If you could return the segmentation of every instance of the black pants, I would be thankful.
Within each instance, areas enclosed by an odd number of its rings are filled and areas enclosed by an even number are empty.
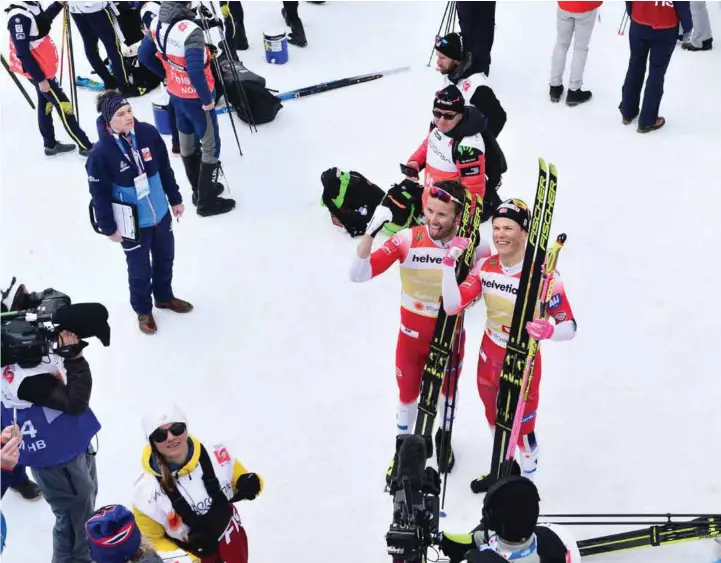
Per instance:
[[[85,133],[80,127],[76,117],[72,112],[71,103],[54,78],[48,80],[51,89],[46,93],[42,92],[37,84],[33,81],[38,97],[37,111],[38,125],[46,148],[53,148],[57,143],[55,136],[52,114],[52,109],[55,108],[65,129],[74,142],[82,149],[89,149],[92,145]]]
[[[108,85],[124,88],[128,86],[128,71],[125,67],[125,63],[122,55],[121,44],[113,25],[113,16],[109,7],[97,12],[89,13],[73,13],[72,17],[77,26],[83,41],[86,56],[93,69],[108,87]],[[98,41],[102,41],[112,67],[113,74],[112,76],[103,63],[98,50]]]
[[[456,2],[456,8],[464,44],[464,51],[473,53],[474,59],[480,64],[479,69],[489,76],[491,60],[491,52],[494,39],[496,2],[474,1]]]

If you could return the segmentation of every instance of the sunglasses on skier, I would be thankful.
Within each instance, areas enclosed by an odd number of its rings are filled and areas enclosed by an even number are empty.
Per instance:
[[[442,119],[449,121],[454,119],[458,114],[456,113],[447,113],[437,110],[433,110],[432,114],[435,118]]]
[[[454,202],[462,206],[462,202],[443,189],[433,186],[430,190],[430,196],[436,198],[446,203]]]
[[[186,423],[178,422],[173,424],[167,429],[158,428],[150,434],[150,438],[153,442],[157,443],[161,443],[165,442],[168,438],[168,433],[171,433],[174,437],[178,437],[182,435],[186,432],[187,428]]]

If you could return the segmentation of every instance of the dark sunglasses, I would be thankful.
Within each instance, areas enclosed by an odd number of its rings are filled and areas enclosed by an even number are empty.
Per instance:
[[[156,443],[162,443],[166,441],[168,437],[168,433],[172,433],[173,436],[178,437],[185,433],[187,429],[186,423],[178,422],[174,423],[167,429],[158,428],[150,434],[150,440]]]
[[[436,198],[445,203],[450,203],[451,201],[460,205],[463,203],[443,189],[433,186],[430,190],[430,196]]]
[[[458,114],[456,113],[445,113],[438,110],[434,110],[432,113],[435,118],[443,119],[445,120],[449,120],[449,121],[455,118]]]

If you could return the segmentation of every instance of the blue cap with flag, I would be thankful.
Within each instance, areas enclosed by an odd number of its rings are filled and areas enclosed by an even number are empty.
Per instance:
[[[97,563],[125,563],[133,558],[138,552],[141,541],[141,535],[138,529],[133,515],[128,509],[121,505],[111,505],[98,509],[87,521],[85,527],[92,558]]]

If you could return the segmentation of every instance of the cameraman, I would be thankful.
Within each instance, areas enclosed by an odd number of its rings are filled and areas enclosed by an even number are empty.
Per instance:
[[[88,563],[92,561],[84,531],[84,523],[93,513],[98,487],[94,451],[89,443],[101,427],[89,405],[92,383],[90,368],[82,353],[82,345],[76,335],[68,331],[61,331],[57,343],[57,353],[50,353],[33,367],[22,367],[16,363],[3,366],[2,387],[2,419],[6,424],[16,418],[22,440],[20,447],[19,463],[30,467],[37,483],[56,516],[53,538],[53,563]],[[12,288],[3,294],[3,309],[22,310],[33,306],[32,298],[21,284],[12,296]]]
[[[502,479],[489,489],[484,499],[481,524],[467,534],[441,534],[439,544],[442,552],[454,563],[465,561],[472,563],[500,563],[507,561],[522,563],[580,563],[581,557],[576,542],[566,528],[552,524],[538,525],[540,496],[533,482],[520,475]]]

